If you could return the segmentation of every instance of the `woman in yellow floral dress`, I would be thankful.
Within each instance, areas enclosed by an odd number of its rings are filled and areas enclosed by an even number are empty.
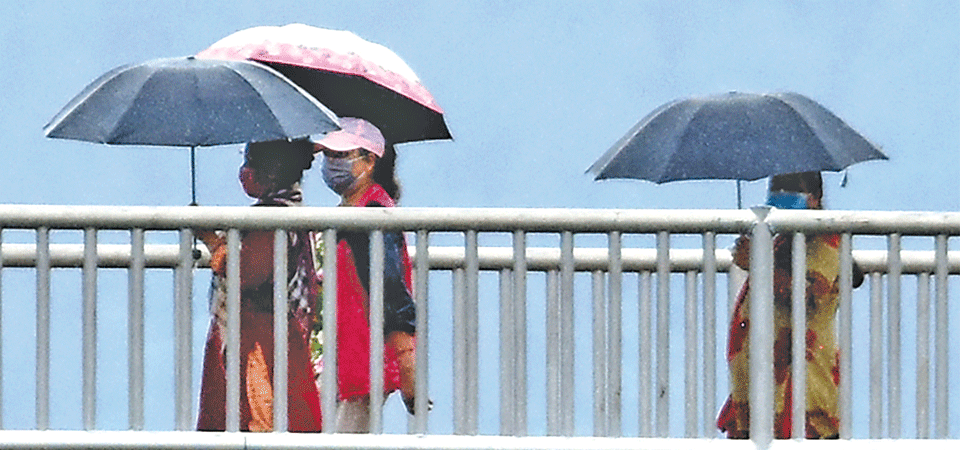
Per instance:
[[[839,298],[839,235],[834,234],[807,235],[806,343],[807,378],[806,411],[806,439],[837,438],[839,425],[838,410],[839,352],[836,343],[836,316]],[[791,241],[787,235],[777,235],[774,239],[774,357],[775,409],[774,436],[779,439],[791,438],[792,385],[791,288]],[[731,322],[727,355],[731,384],[731,394],[719,415],[717,426],[731,438],[749,438],[749,279],[739,294]],[[769,190],[806,194],[808,209],[822,209],[822,180],[818,171],[772,176]],[[740,268],[749,269],[749,238],[745,236],[738,239],[734,254],[734,261]],[[856,288],[863,282],[863,273],[855,266],[853,284]]]

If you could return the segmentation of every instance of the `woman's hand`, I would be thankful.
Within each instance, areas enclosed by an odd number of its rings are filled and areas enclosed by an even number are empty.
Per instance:
[[[203,229],[199,229],[194,231],[195,236],[203,242],[207,248],[210,254],[210,266],[214,273],[223,275],[225,272],[225,265],[226,251],[225,238],[213,230]]]

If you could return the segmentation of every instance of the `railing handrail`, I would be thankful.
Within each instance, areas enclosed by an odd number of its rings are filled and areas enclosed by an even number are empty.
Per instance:
[[[627,233],[649,233],[663,231],[678,233],[695,233],[709,231],[720,233],[738,233],[748,231],[758,217],[750,210],[638,210],[606,209],[519,208],[369,208],[309,207],[289,208],[201,207],[0,205],[0,228],[81,228],[177,230],[187,223],[196,228],[274,229],[278,228],[359,230],[382,229],[442,231],[503,231],[601,233],[616,231]],[[960,212],[845,211],[773,210],[765,219],[774,231],[792,230],[796,231],[847,232],[865,234],[960,235]]]

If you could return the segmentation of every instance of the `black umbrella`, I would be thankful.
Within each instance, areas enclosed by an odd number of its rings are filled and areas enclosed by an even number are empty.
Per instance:
[[[716,96],[679,100],[661,106],[646,116],[588,169],[597,180],[613,178],[634,178],[662,183],[680,180],[713,179],[754,180],[772,175],[812,171],[839,171],[857,162],[887,158],[878,148],[820,104],[802,95],[794,93],[753,94],[733,92]]]
[[[63,108],[44,128],[46,137],[70,139],[109,144],[177,146],[191,147],[192,201],[196,204],[195,147],[301,138],[312,134],[325,133],[339,128],[336,116],[315,99],[275,70],[258,63],[245,61],[202,60],[186,57],[151,60],[145,63],[121,66],[106,73],[89,85]]]

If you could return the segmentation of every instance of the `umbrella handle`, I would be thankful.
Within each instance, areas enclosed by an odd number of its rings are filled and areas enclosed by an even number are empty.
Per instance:
[[[742,181],[738,179],[737,181],[736,179],[737,195],[737,209],[742,209],[742,200],[741,187],[741,183]]]
[[[191,178],[191,206],[197,206],[198,204],[196,200],[196,171],[195,150],[195,146],[190,146],[190,156]]]

